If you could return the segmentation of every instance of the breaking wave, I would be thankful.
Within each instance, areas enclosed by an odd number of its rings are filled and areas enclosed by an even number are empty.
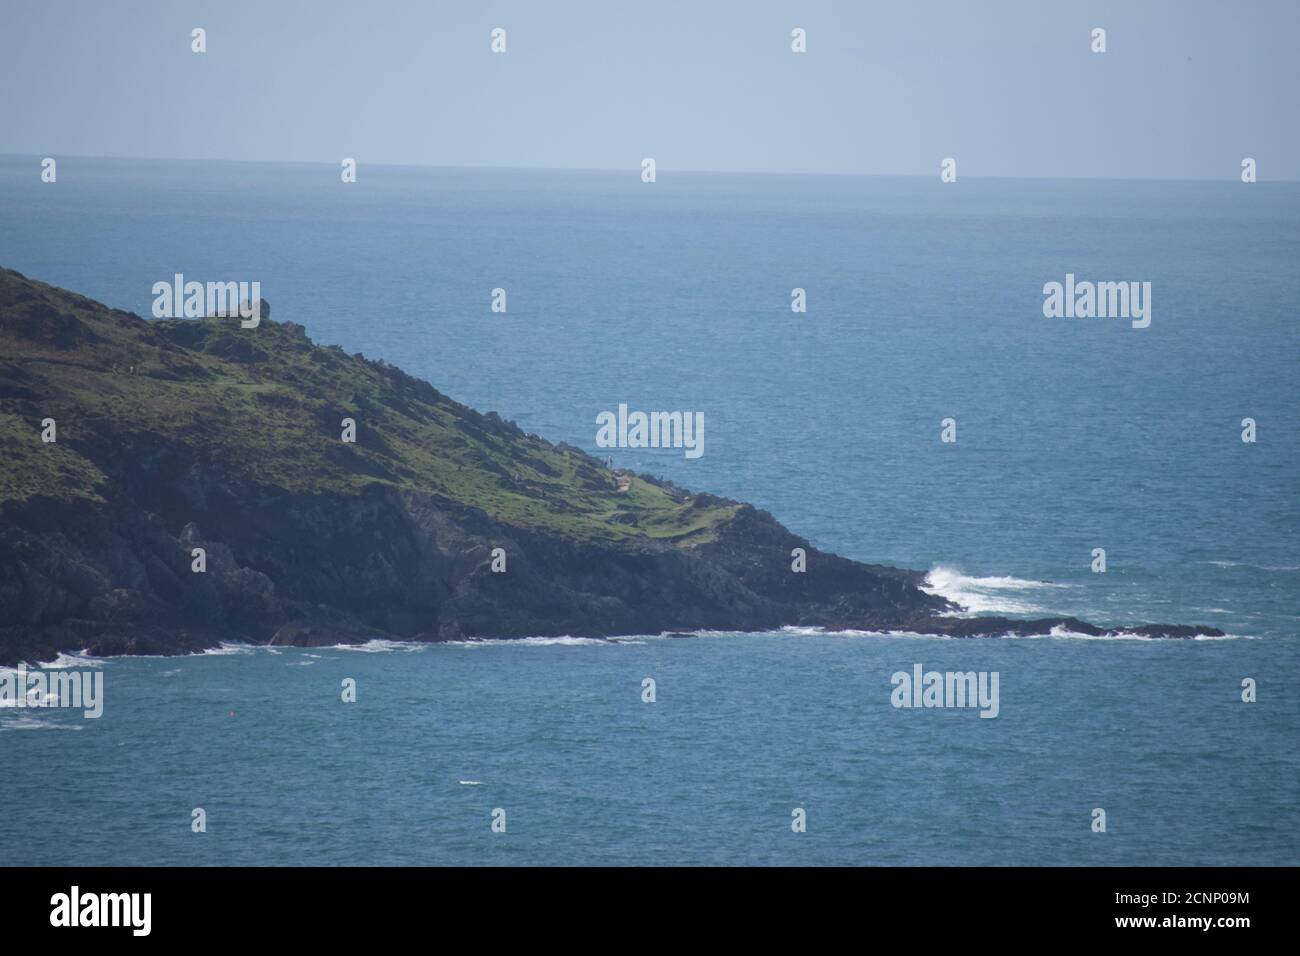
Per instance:
[[[397,652],[415,652],[425,650],[428,645],[423,643],[385,639],[372,639],[360,644],[344,644],[332,645],[327,649],[368,653]]]
[[[54,660],[47,662],[41,662],[37,665],[43,669],[73,669],[83,667],[101,667],[104,661],[89,657],[85,651],[81,651],[74,655],[59,653]]]
[[[1035,614],[1054,613],[1030,596],[1054,589],[1065,589],[1072,586],[1040,581],[1021,579],[1009,576],[971,576],[951,567],[938,565],[929,572],[921,588],[925,593],[941,597],[963,608],[961,617],[984,613],[1011,614]]]
[[[579,646],[602,645],[620,642],[597,638],[562,636],[555,637],[529,637],[513,639],[473,639],[444,642],[451,646],[474,647],[499,646]]]

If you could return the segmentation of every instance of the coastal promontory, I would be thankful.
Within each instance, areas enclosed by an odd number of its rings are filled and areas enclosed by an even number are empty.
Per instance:
[[[865,564],[824,552],[750,505],[609,468],[582,450],[531,435],[495,414],[471,410],[392,365],[310,342],[302,326],[268,318],[248,329],[236,317],[148,320],[0,268],[0,663],[52,659],[61,652],[88,650],[93,654],[188,653],[226,641],[310,645],[363,642],[375,638],[418,641],[560,635],[601,636],[707,629],[766,630],[788,625],[975,636],[1044,633],[1054,627],[1098,636],[1117,631],[1070,618],[1027,620],[953,615],[959,609],[921,589],[923,573]],[[1124,632],[1171,637],[1219,634],[1213,628],[1133,624]],[[792,571],[794,549],[803,549],[807,571]]]

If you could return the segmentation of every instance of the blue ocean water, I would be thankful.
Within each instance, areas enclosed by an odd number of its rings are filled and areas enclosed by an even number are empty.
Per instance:
[[[706,452],[614,450],[615,463],[758,504],[818,545],[854,558],[931,570],[932,587],[981,612],[1077,614],[1100,624],[1167,622],[1215,625],[1232,638],[1212,641],[979,640],[792,633],[355,651],[254,651],[178,659],[105,661],[106,715],[96,722],[58,711],[0,711],[0,754],[26,768],[0,808],[0,840],[20,862],[511,863],[1300,863],[1299,643],[1300,335],[1300,185],[1275,183],[912,179],[661,174],[652,186],[632,174],[361,167],[359,183],[343,186],[334,166],[61,159],[57,184],[40,183],[38,157],[0,157],[0,264],[147,316],[156,280],[258,279],[277,319],[301,322],[315,340],[392,361],[462,401],[594,452],[597,412],[618,407],[703,411]],[[890,707],[890,674],[922,662],[927,669],[1000,671],[1000,715]],[[1111,319],[1044,319],[1041,288],[1065,277],[1152,282],[1151,328]],[[209,811],[209,833],[189,833],[194,806]],[[1258,703],[1240,702],[1241,678],[1259,681]],[[358,680],[358,703],[339,702],[341,679]],[[1108,833],[1089,832],[1092,808],[1107,809]],[[794,806],[808,810],[808,833],[789,831]],[[507,810],[507,834],[489,831],[491,808]],[[807,289],[808,313],[790,312],[792,288]],[[489,311],[494,287],[508,290],[507,314]],[[640,681],[658,681],[658,702],[641,703]],[[957,443],[938,441],[945,417],[957,420]],[[1258,442],[1240,441],[1242,418],[1258,422]],[[1107,549],[1107,573],[1089,571],[1096,547]],[[49,821],[77,821],[77,839]]]

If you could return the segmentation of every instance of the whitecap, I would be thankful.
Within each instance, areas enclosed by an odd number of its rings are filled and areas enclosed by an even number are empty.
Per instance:
[[[509,639],[473,639],[444,642],[449,645],[467,647],[508,646],[524,646],[528,647],[551,646],[577,646],[606,645],[613,642],[602,638],[577,637],[565,635],[554,637],[529,637]]]
[[[256,649],[250,645],[233,642],[221,642],[219,647],[206,649],[191,656],[220,656],[253,654]]]
[[[945,616],[970,616],[981,613],[1020,614],[1047,613],[1047,609],[1018,592],[1036,592],[1048,589],[1064,589],[1072,586],[1049,582],[1016,578],[1011,576],[971,576],[949,566],[937,565],[928,572],[920,589],[930,595],[944,598],[962,608],[961,612],[946,612]]]
[[[781,629],[781,633],[800,636],[847,637],[893,638],[918,638],[946,640],[955,638],[951,635],[900,630],[858,629],[849,628],[839,629],[830,629],[819,627],[800,627],[788,626]]]
[[[103,665],[103,660],[89,657],[84,650],[74,655],[59,653],[53,661],[45,662],[39,662],[38,666],[43,669],[73,669],[83,667],[98,667]]]
[[[0,720],[0,731],[41,730],[83,730],[83,725],[74,723],[55,721],[27,715],[23,715]]]
[[[406,641],[398,641],[387,639],[372,639],[360,644],[341,644],[328,646],[332,650],[353,651],[367,653],[398,652],[412,652],[424,650],[428,645],[422,643]]]
[[[1160,637],[1120,630],[1100,635],[1087,634],[1071,631],[1063,625],[1056,625],[1048,634],[1020,635],[1020,637],[1031,639],[1048,638],[1093,641],[1142,641],[1147,642],[1156,641],[1174,643],[1185,639]],[[1210,641],[1242,639],[1243,635],[1229,635],[1215,636],[1200,634],[1192,636],[1191,640],[1200,641]],[[1006,638],[1014,639],[1018,636],[1007,634]]]

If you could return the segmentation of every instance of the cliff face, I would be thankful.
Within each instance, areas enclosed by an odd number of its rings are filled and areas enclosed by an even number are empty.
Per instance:
[[[680,489],[642,476],[618,476],[578,449],[552,445],[498,418],[460,405],[388,364],[313,345],[299,326],[270,322],[245,330],[236,318],[148,321],[5,270],[0,273],[0,664],[87,648],[93,653],[183,653],[227,640],[326,645],[385,637],[419,640],[564,634],[598,636],[706,628],[761,629],[790,625],[902,629],[967,636],[1038,632],[1057,624],[1100,635],[1084,622],[941,618],[946,603],[919,590],[920,573],[858,563],[820,552],[752,506]],[[1156,635],[1216,634],[1212,629],[1154,625],[1139,630]],[[791,572],[791,549],[806,548],[808,572]],[[356,443],[341,441],[344,418],[355,421]],[[504,550],[506,572],[492,571],[493,548]],[[206,571],[191,570],[195,548],[205,551]]]

